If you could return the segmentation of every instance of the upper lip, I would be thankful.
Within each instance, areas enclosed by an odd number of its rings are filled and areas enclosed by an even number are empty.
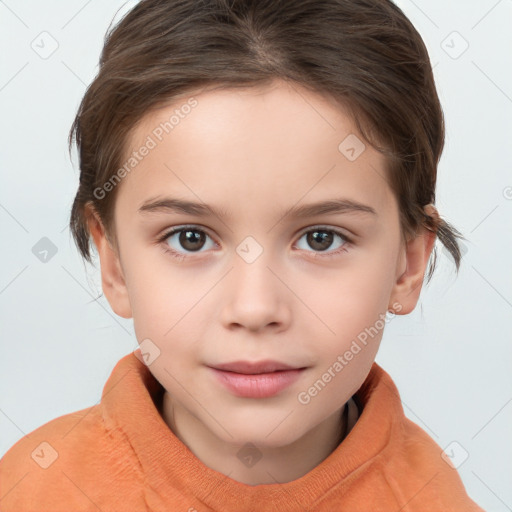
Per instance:
[[[284,370],[300,369],[296,367],[285,364],[278,361],[270,360],[265,360],[254,362],[246,361],[237,361],[215,365],[210,367],[221,370],[245,374],[256,374],[267,373]]]

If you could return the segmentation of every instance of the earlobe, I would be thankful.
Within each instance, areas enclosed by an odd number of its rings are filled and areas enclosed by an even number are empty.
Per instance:
[[[416,237],[406,242],[403,250],[401,263],[402,267],[398,273],[396,281],[392,291],[388,309],[394,311],[398,314],[407,314],[415,309],[422,287],[425,273],[432,250],[435,242],[436,236],[434,232],[423,227]],[[398,304],[401,306],[398,312],[396,305]],[[405,260],[405,269],[402,268]]]
[[[132,313],[123,270],[117,252],[111,245],[106,236],[101,220],[98,215],[92,208],[88,207],[87,219],[89,231],[94,241],[100,260],[102,283],[102,287],[104,294],[113,310],[116,314],[124,318],[132,318]]]

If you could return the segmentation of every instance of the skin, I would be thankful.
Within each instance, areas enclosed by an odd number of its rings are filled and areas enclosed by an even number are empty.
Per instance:
[[[436,235],[423,228],[407,244],[401,237],[397,202],[385,178],[384,158],[369,145],[354,162],[337,150],[341,140],[357,131],[347,114],[337,105],[318,94],[279,80],[264,88],[203,90],[193,96],[199,104],[120,182],[114,218],[118,246],[109,244],[103,226],[93,211],[88,225],[100,258],[103,291],[115,313],[124,318],[132,318],[138,342],[150,338],[161,354],[147,367],[165,389],[161,415],[171,430],[204,464],[240,482],[252,485],[292,481],[312,470],[338,446],[343,406],[367,378],[384,332],[382,328],[307,405],[298,400],[299,393],[309,389],[365,329],[375,324],[389,309],[405,315],[415,308]],[[306,367],[298,381],[275,396],[261,399],[237,397],[223,387],[206,366],[240,360],[256,361],[274,359],[298,367]],[[147,200],[165,195],[205,203],[225,211],[226,218],[169,212],[138,213],[139,206]],[[340,196],[372,207],[377,213],[347,212],[300,218],[284,215],[291,207],[335,198]],[[132,132],[129,152],[140,148],[151,132],[186,102],[186,98],[146,115]],[[180,245],[179,233],[161,242],[157,241],[171,228],[192,225],[206,235],[203,245]],[[237,253],[237,247],[250,235],[264,251],[250,264]],[[248,441],[256,446],[261,458],[252,468],[244,465],[236,454]],[[307,235],[319,225],[334,237],[321,251]],[[172,257],[166,247],[187,256],[181,260]],[[338,230],[352,241],[348,242],[329,230]]]

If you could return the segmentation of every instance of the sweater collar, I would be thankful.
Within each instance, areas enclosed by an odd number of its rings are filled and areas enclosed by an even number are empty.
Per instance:
[[[396,430],[394,426],[404,415],[398,391],[391,378],[378,364],[374,362],[365,380],[354,396],[361,412],[359,418],[346,438],[330,455],[308,473],[297,479],[286,483],[264,484],[254,486],[241,483],[206,466],[175,435],[164,421],[159,412],[164,390],[145,365],[132,352],[118,361],[104,387],[101,401],[104,418],[107,424],[113,424],[125,433],[144,474],[145,481],[165,500],[171,500],[177,492],[203,503],[215,510],[239,512],[242,503],[252,510],[259,503],[272,501],[274,509],[284,512],[311,507],[316,504],[334,487],[347,486],[350,474],[372,459],[386,447]]]

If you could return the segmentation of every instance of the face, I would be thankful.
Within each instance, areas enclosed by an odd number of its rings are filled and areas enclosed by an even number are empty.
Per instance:
[[[383,157],[367,144],[364,148],[351,121],[339,106],[298,86],[276,81],[271,87],[240,90],[211,90],[188,96],[146,116],[132,133],[129,152],[138,151],[137,163],[120,182],[115,210],[115,224],[121,262],[117,268],[114,253],[104,245],[100,248],[104,291],[115,312],[133,318],[136,337],[150,352],[150,370],[172,398],[174,406],[224,442],[242,444],[249,441],[266,447],[288,445],[334,416],[365,380],[377,353],[388,308],[403,313],[410,311],[416,302],[425,262],[425,244],[407,247],[401,243],[398,204],[386,180]],[[229,387],[223,379],[227,374],[211,368],[236,361],[257,362],[273,360],[299,370],[263,378],[244,376]]]

